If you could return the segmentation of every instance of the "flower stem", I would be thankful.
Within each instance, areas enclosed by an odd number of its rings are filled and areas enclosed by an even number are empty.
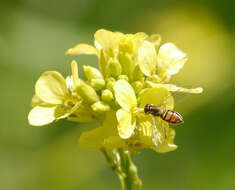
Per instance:
[[[133,185],[136,185],[137,189],[140,190],[142,189],[142,183],[137,173],[137,169],[133,162],[132,161],[130,152],[127,150],[120,149],[116,150],[116,149],[110,152],[108,152],[104,149],[101,149],[107,161],[112,169],[114,170],[118,177],[121,184],[122,190],[132,190]]]

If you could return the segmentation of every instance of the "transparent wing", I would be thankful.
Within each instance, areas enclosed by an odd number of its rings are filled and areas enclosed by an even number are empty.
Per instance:
[[[188,98],[190,94],[188,93],[183,92],[179,91],[174,91],[176,92],[171,92],[163,101],[161,105],[157,105],[160,106],[162,107],[160,108],[166,109],[170,109],[168,108],[167,107],[168,104],[172,104],[172,100],[173,102],[173,104],[177,104],[181,103],[187,99],[185,98]]]
[[[175,105],[176,104],[177,104],[181,103],[187,99],[185,98],[188,98],[190,94],[188,93],[177,91],[171,93],[174,98]]]
[[[152,141],[155,147],[157,147],[161,145],[165,141],[167,137],[166,132],[166,130],[163,124],[163,120],[162,122],[159,117],[157,122],[155,117],[152,117],[153,129],[153,134]],[[158,122],[158,126],[157,124]]]

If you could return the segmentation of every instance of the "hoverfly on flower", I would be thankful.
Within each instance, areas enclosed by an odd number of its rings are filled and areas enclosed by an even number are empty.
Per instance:
[[[146,104],[144,108],[144,112],[147,114],[150,114],[154,116],[158,116],[162,118],[161,119],[169,123],[174,124],[180,124],[184,122],[182,116],[177,112],[173,110],[169,110],[165,109],[160,106],[156,106],[152,104]]]

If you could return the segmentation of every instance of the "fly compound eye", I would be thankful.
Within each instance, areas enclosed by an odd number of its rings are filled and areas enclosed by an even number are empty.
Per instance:
[[[146,104],[144,108],[144,112],[147,114],[151,113],[151,110],[152,104]]]

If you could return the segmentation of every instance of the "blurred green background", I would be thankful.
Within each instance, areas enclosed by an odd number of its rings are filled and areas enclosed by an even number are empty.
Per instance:
[[[34,83],[42,72],[49,70],[57,70],[65,76],[70,74],[70,62],[72,58],[64,55],[65,50],[79,43],[93,43],[93,33],[100,28],[131,33],[142,31],[149,33],[161,33],[164,42],[171,41],[188,54],[189,59],[181,73],[173,78],[173,82],[180,86],[193,87],[203,86],[205,92],[201,95],[192,95],[176,106],[176,110],[184,115],[185,123],[176,129],[176,143],[179,147],[176,151],[165,154],[159,154],[149,150],[143,150],[140,155],[134,157],[144,184],[144,190],[158,189],[171,190],[210,190],[235,189],[235,79],[234,75],[235,23],[234,1],[208,0],[191,0],[187,1],[165,0],[121,0],[117,1],[105,0],[70,0],[66,1],[26,0],[0,0],[0,70],[1,104],[0,113],[1,117],[0,136],[0,189],[9,190],[71,190],[110,189],[119,190],[120,186],[117,177],[109,168],[102,155],[99,151],[84,150],[77,145],[78,136],[87,126],[62,121],[47,127],[35,128],[28,126],[27,115],[30,109],[30,101],[34,91]],[[89,64],[96,65],[96,59],[92,57],[81,56],[75,59],[81,64]]]

